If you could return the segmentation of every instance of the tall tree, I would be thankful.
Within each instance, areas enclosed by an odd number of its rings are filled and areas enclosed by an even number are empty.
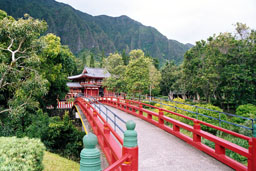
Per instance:
[[[156,69],[153,64],[153,60],[149,58],[144,56],[144,52],[142,50],[138,49],[137,50],[133,50],[129,53],[130,59],[130,61],[125,72],[125,81],[128,93],[144,93],[151,92],[152,88],[156,87],[159,83],[160,73]]]
[[[152,89],[158,88],[158,86],[160,82],[161,78],[161,74],[160,71],[157,70],[155,66],[156,65],[150,64],[149,65],[149,81],[150,79],[149,92],[151,98],[152,94]]]
[[[162,79],[161,79],[160,83],[160,87],[162,95],[168,95],[175,92],[177,92],[179,91],[175,88],[174,87],[175,82],[179,79],[179,77],[177,73],[179,72],[179,67],[173,63],[175,62],[173,61],[167,61],[165,65],[161,70]]]
[[[105,53],[103,49],[101,53],[100,64],[100,68],[104,67],[103,66],[104,59],[105,57]]]
[[[39,109],[39,104],[37,100],[47,92],[47,85],[48,81],[41,76],[38,70],[40,66],[40,60],[36,53],[36,47],[38,46],[34,41],[47,29],[47,24],[43,21],[37,20],[27,15],[23,18],[16,20],[9,16],[1,15],[0,24],[0,100],[0,134],[5,135],[12,135],[14,134],[19,135],[19,133],[24,131],[25,125],[28,124],[25,120],[25,118],[30,117],[31,113],[36,113]],[[1,10],[0,13],[4,13]]]
[[[124,64],[121,56],[117,53],[113,54],[110,54],[104,61],[104,65],[105,67],[111,75],[110,77],[105,79],[103,83],[103,85],[107,87],[109,90],[118,92],[122,92],[125,90],[124,77],[123,78],[124,74],[126,68]]]
[[[95,66],[94,54],[92,53],[91,52],[90,59],[90,67],[94,68]]]
[[[66,86],[67,80],[68,82],[67,77],[75,72],[76,68],[75,61],[74,63],[75,58],[69,49],[65,46],[61,45],[60,38],[52,34],[47,34],[47,35],[40,38],[38,42],[42,45],[40,49],[38,49],[38,54],[40,57],[41,62],[40,71],[42,73],[43,77],[47,79],[49,83],[49,92],[42,98],[40,98],[41,105],[44,107],[49,106],[47,105],[52,105],[56,106],[57,104],[57,99],[63,99],[68,91],[68,87]]]
[[[128,65],[129,61],[127,60],[129,60],[127,55],[125,49],[123,49],[122,54],[122,58],[124,65]]]

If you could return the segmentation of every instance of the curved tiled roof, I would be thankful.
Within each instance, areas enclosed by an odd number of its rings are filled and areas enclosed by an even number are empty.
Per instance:
[[[84,70],[83,70],[82,74],[77,75],[68,77],[68,79],[74,79],[84,77],[88,76],[87,77],[105,78],[110,77],[110,74],[106,69],[102,68],[90,68],[85,66]]]
[[[67,86],[70,87],[78,88],[82,88],[83,87],[79,84],[81,83],[75,82],[67,82]]]

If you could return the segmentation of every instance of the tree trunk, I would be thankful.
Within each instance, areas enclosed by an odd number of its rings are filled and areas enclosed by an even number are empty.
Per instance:
[[[151,84],[150,87],[150,102],[152,99],[151,95],[153,94],[151,94],[152,88]]]

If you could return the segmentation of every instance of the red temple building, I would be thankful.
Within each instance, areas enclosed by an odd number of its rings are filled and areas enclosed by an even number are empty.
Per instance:
[[[90,96],[103,96],[111,93],[107,91],[106,87],[103,87],[102,84],[103,79],[106,78],[110,77],[110,74],[106,69],[102,68],[93,68],[85,67],[82,73],[78,75],[68,77],[68,79],[72,81],[73,82],[68,82],[67,85],[70,89],[69,93],[66,95],[66,99],[79,96],[79,95]]]

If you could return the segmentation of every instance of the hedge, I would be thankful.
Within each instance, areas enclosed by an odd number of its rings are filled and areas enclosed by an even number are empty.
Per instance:
[[[38,139],[30,139],[26,137],[25,138],[7,137],[0,137],[0,170],[9,171],[19,171],[23,170],[30,171],[42,171],[43,169],[43,165],[42,163],[45,147],[42,142]]]

